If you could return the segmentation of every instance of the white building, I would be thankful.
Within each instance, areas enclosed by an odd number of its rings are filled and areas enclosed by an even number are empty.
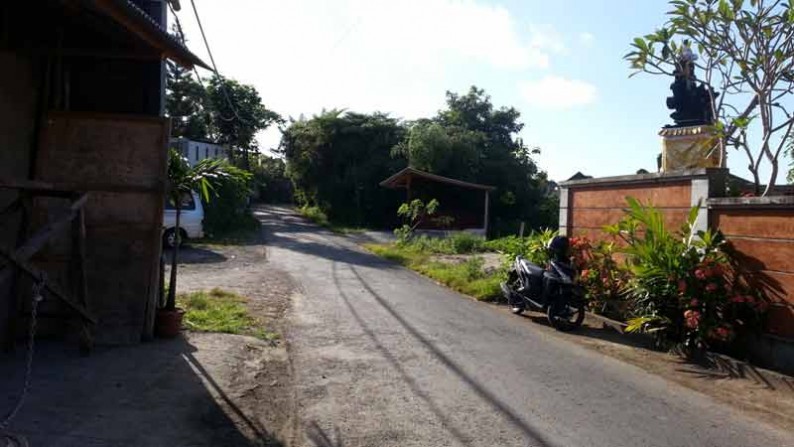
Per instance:
[[[170,142],[172,147],[178,150],[181,154],[187,158],[191,166],[193,166],[200,161],[206,159],[223,159],[228,160],[228,152],[226,147],[212,142],[197,140],[193,140],[181,138],[172,138]]]

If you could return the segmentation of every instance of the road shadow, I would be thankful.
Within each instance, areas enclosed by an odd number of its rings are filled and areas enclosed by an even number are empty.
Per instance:
[[[172,340],[115,348],[97,347],[90,357],[81,357],[68,344],[51,341],[38,343],[34,359],[30,392],[21,411],[9,426],[9,431],[26,438],[31,446],[65,445],[97,446],[147,445],[252,447],[257,446],[282,446],[281,442],[253,418],[243,412],[224,392],[210,372],[195,358],[196,348],[181,337]],[[5,396],[0,402],[3,415],[19,397],[24,377],[24,349],[19,349],[17,355],[0,357],[0,395]]]
[[[516,413],[505,403],[490,391],[482,384],[466,373],[458,364],[454,362],[392,307],[386,299],[370,286],[368,282],[363,278],[354,266],[350,265],[348,267],[362,286],[375,300],[386,311],[415,339],[419,342],[442,364],[494,410],[529,439],[532,447],[548,447],[553,445],[546,436]],[[442,421],[442,425],[463,445],[471,445],[471,441],[462,433],[449,424],[449,419],[437,405],[433,402],[432,397],[423,392],[402,367],[394,355],[383,345],[378,340],[374,333],[357,313],[351,302],[343,295],[347,306],[369,337],[372,338],[378,348],[397,369],[412,389],[428,406],[433,413]],[[341,293],[342,288],[334,274],[337,288]]]
[[[219,263],[227,261],[227,257],[224,255],[208,248],[191,245],[185,245],[179,249],[178,261],[180,265],[183,264],[202,264]],[[164,248],[163,253],[166,263],[170,265],[172,253],[172,249]]]
[[[621,332],[613,326],[598,318],[588,315],[584,323],[581,327],[566,333],[571,335],[592,338],[617,344],[639,348],[649,349],[653,349],[653,341],[651,338],[641,334],[632,334]],[[531,311],[524,311],[520,316],[534,323],[553,329],[547,319],[546,315]]]
[[[399,268],[396,264],[372,254],[364,252],[353,242],[341,236],[307,221],[293,212],[281,208],[261,207],[254,214],[262,221],[264,242],[267,246],[279,248],[325,259],[331,261],[383,269],[390,269]]]
[[[306,430],[306,435],[315,447],[344,447],[338,427],[335,427],[334,432],[334,438],[332,441],[330,433],[324,430],[314,421],[313,421],[308,424],[308,428]]]

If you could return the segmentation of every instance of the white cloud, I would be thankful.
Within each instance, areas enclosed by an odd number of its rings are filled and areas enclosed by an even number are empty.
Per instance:
[[[383,111],[409,119],[433,114],[444,105],[444,90],[466,88],[473,83],[489,89],[488,80],[497,74],[519,75],[522,70],[545,69],[550,65],[550,56],[566,51],[560,34],[550,25],[529,26],[519,23],[505,7],[471,0],[339,0],[332,2],[325,0],[228,0],[197,2],[205,30],[222,74],[256,86],[267,107],[287,116],[311,115],[330,108],[346,108],[362,112]],[[192,50],[208,61],[191,8],[183,8],[179,14]],[[278,133],[274,130],[259,138],[263,147],[277,144]]]
[[[597,87],[585,81],[549,75],[538,80],[520,82],[519,87],[521,94],[527,103],[535,107],[553,109],[566,109],[593,103],[597,98]]]
[[[583,46],[588,47],[592,47],[593,44],[595,40],[595,36],[591,33],[587,32],[584,32],[579,34],[579,41]]]

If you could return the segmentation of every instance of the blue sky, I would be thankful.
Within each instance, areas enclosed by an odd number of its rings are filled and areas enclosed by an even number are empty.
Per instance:
[[[256,86],[268,107],[286,116],[313,115],[325,108],[343,108],[363,112],[381,111],[409,119],[432,115],[444,105],[444,91],[465,92],[471,84],[486,89],[496,106],[512,106],[520,110],[526,126],[521,136],[527,144],[542,148],[536,162],[555,180],[564,180],[577,171],[596,176],[631,174],[641,168],[654,172],[660,147],[658,129],[671,121],[665,103],[671,79],[641,74],[629,79],[630,70],[622,58],[634,37],[651,32],[665,20],[666,0],[559,0],[554,2],[530,0],[405,0],[397,2],[386,0],[293,0],[227,0],[222,2],[195,0],[221,73]],[[180,15],[191,49],[206,57],[189,3],[184,1]],[[749,178],[744,155],[729,148],[728,164],[733,173]],[[279,133],[271,129],[258,137],[263,148],[277,145]]]

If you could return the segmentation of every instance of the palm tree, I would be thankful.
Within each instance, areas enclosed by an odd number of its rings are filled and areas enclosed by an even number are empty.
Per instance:
[[[165,306],[165,310],[172,311],[176,308],[175,298],[176,294],[177,268],[179,249],[181,241],[180,229],[180,218],[183,198],[195,191],[199,192],[205,201],[210,200],[210,193],[218,182],[229,175],[229,165],[225,160],[205,159],[191,167],[187,159],[182,156],[177,150],[171,149],[169,153],[168,170],[168,181],[167,198],[173,205],[176,211],[175,225],[176,229],[175,233],[176,241],[172,250],[170,275],[168,295]]]

